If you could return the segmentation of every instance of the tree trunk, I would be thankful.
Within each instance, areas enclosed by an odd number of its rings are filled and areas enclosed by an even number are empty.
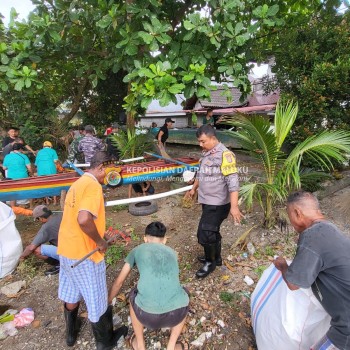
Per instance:
[[[75,94],[70,112],[62,119],[62,123],[67,125],[76,114],[79,111],[81,102],[84,94],[86,91],[89,85],[89,81],[88,77],[90,74],[90,72],[86,72],[86,77],[81,80],[79,85],[78,85],[76,94]]]

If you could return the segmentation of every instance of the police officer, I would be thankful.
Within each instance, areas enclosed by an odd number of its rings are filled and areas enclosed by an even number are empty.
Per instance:
[[[200,161],[200,167],[193,186],[187,195],[192,197],[198,189],[198,200],[202,205],[202,213],[197,232],[198,243],[203,246],[205,255],[197,258],[205,265],[197,271],[196,276],[201,279],[214,271],[217,266],[222,266],[221,249],[221,242],[220,227],[223,220],[227,218],[230,213],[236,225],[240,222],[242,215],[238,207],[238,194],[239,186],[235,155],[230,151],[217,139],[215,130],[211,125],[207,124],[202,126],[198,129],[196,134],[199,144],[203,151],[203,156]]]

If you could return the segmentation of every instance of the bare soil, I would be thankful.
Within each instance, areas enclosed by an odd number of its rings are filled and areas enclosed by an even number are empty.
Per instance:
[[[274,255],[293,257],[297,236],[291,228],[287,233],[281,233],[278,228],[267,230],[261,227],[262,217],[259,207],[247,214],[240,226],[234,226],[232,221],[227,218],[222,225],[224,266],[218,268],[204,280],[196,280],[195,273],[200,267],[197,256],[203,254],[196,240],[196,231],[201,212],[201,206],[196,204],[190,209],[184,209],[181,205],[181,196],[176,196],[157,200],[159,208],[157,213],[147,216],[131,216],[126,208],[114,207],[107,207],[107,226],[125,229],[130,227],[134,229],[131,243],[124,248],[124,256],[134,247],[142,242],[144,229],[149,222],[157,220],[161,221],[167,226],[168,244],[178,253],[181,281],[189,289],[191,296],[190,312],[181,338],[190,343],[195,340],[204,332],[211,335],[200,349],[231,350],[251,350],[256,349],[254,338],[250,323],[250,296],[264,268],[270,264]],[[35,277],[17,271],[0,281],[0,287],[9,283],[23,279],[27,281],[27,286],[23,294],[10,299],[0,294],[0,305],[3,310],[9,307],[20,310],[25,307],[33,307],[36,322],[26,328],[20,329],[17,335],[0,341],[0,349],[66,349],[64,333],[64,322],[62,304],[57,298],[58,276],[45,277],[44,272],[49,267],[44,263],[36,262]],[[340,226],[345,232],[349,232],[349,215],[343,217],[344,209],[335,204],[349,196],[349,189],[345,189],[322,201],[321,205],[330,219]],[[124,324],[130,324],[129,336],[131,329],[127,301],[127,294],[137,281],[138,275],[136,270],[129,277],[122,290],[114,309]],[[95,349],[94,341],[83,303],[79,314],[84,321],[75,349]],[[27,217],[20,217],[15,221],[22,238],[24,246],[29,243],[39,228],[39,224]],[[169,332],[165,330],[145,330],[147,349],[165,349]],[[245,258],[242,254],[247,252],[246,247],[235,246],[235,242],[241,235],[253,227],[247,241],[252,242],[256,250],[255,254]],[[123,264],[122,258],[117,264],[107,268],[107,282],[109,287]],[[107,198],[127,198],[127,188],[120,188],[106,191]],[[250,174],[260,170],[257,165],[238,154],[238,163],[249,167]],[[170,189],[170,182],[164,181],[154,183],[157,192],[162,192]],[[249,287],[243,280],[246,275],[250,277],[256,282]],[[119,349],[128,349],[126,343],[121,343]],[[179,154],[181,150],[174,148],[171,153]],[[198,155],[198,149],[193,152]]]

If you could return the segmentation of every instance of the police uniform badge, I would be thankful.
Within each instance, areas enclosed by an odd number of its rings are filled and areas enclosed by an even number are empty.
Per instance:
[[[222,158],[221,171],[224,176],[227,176],[232,174],[237,173],[236,162],[235,157],[231,151],[224,151],[222,154]]]

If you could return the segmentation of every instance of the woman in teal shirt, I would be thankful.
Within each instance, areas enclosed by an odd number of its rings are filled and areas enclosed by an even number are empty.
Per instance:
[[[9,154],[5,156],[3,164],[3,168],[8,171],[6,177],[9,179],[18,179],[30,177],[28,176],[32,174],[31,164],[29,159],[26,155],[22,153],[24,149],[24,145],[16,142],[13,146],[13,151]]]
[[[36,167],[37,165],[37,175],[40,176],[50,175],[57,174],[56,163],[58,160],[58,156],[56,152],[52,147],[52,143],[49,141],[45,141],[43,144],[43,149],[39,150],[36,157],[35,162]]]
[[[130,314],[134,331],[134,335],[131,337],[130,342],[133,349],[146,349],[143,333],[144,326],[150,329],[171,328],[171,333],[168,343],[167,350],[176,350],[188,348],[188,344],[177,341],[184,325],[189,308],[189,298],[187,293],[181,285],[179,279],[179,270],[176,252],[171,248],[166,246],[166,227],[160,222],[153,222],[146,227],[144,239],[145,243],[140,245],[132,250],[126,258],[125,263],[119,275],[114,282],[109,294],[109,304],[119,292],[123,283],[129,274],[132,268],[136,265],[140,276],[137,285],[130,293]]]

